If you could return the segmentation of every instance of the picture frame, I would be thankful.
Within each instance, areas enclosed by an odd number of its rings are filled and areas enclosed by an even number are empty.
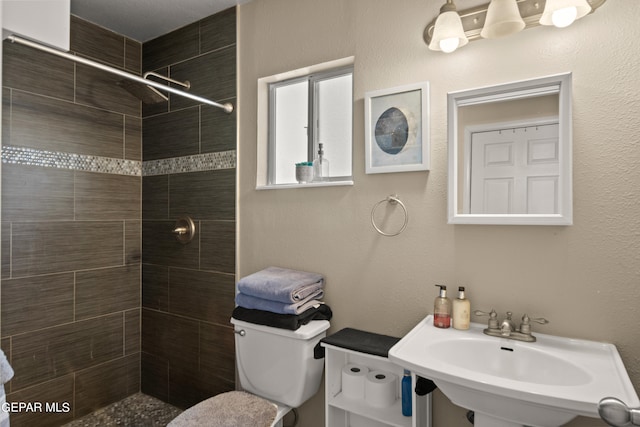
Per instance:
[[[426,81],[387,89],[372,91],[365,93],[365,169],[367,174],[418,171],[430,170],[429,110],[429,82]]]

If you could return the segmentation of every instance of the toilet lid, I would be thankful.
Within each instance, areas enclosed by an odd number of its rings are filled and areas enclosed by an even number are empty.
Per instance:
[[[167,427],[194,427],[198,426],[217,427],[270,427],[275,420],[277,409],[276,405],[260,397],[242,391],[231,391],[213,397],[199,403],[185,411],[169,423]]]

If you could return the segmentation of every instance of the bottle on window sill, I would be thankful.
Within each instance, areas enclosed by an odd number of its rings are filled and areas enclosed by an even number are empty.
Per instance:
[[[329,160],[324,157],[323,143],[319,143],[318,157],[313,161],[314,177],[315,182],[329,181]]]

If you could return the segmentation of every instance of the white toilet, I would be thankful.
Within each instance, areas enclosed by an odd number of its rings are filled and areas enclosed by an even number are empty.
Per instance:
[[[208,399],[188,409],[170,423],[167,427],[198,426],[222,426],[247,427],[259,427],[263,420],[270,420],[263,426],[282,427],[282,419],[291,409],[298,407],[316,393],[321,382],[324,365],[324,358],[314,359],[314,349],[321,339],[325,337],[330,324],[328,320],[314,320],[294,331],[255,324],[231,318],[234,325],[237,368],[241,387],[248,393],[236,392],[228,392]]]

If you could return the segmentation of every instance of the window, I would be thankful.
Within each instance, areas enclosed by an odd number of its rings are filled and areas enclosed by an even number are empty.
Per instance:
[[[350,183],[352,176],[352,149],[353,65],[352,58],[345,65],[344,60],[336,67],[318,66],[259,80],[259,104],[268,110],[265,119],[267,126],[266,151],[266,163],[258,168],[258,187],[273,188],[279,186],[298,185],[295,175],[295,165],[302,162],[312,162],[317,158],[320,144],[322,144],[324,158],[329,161],[329,178],[322,184],[331,185]],[[261,95],[260,86],[265,89],[267,100],[260,101]],[[259,118],[259,133],[264,132]],[[260,173],[265,173],[264,178],[260,177]]]

